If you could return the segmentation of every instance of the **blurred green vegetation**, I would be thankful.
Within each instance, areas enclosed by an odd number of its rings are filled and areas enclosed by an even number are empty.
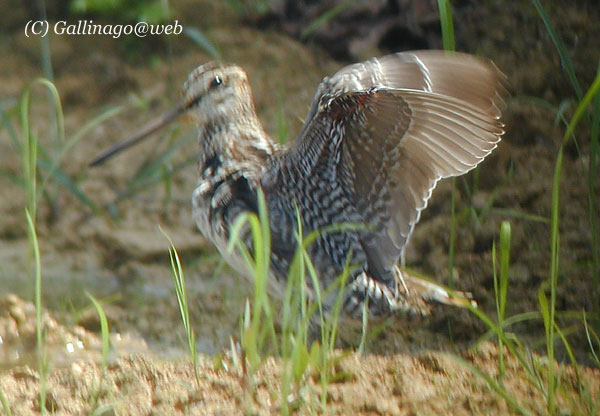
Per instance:
[[[159,0],[151,1],[123,0],[72,0],[70,4],[71,11],[76,14],[95,14],[125,23],[144,21],[150,24],[158,24],[167,22],[170,18],[169,1]]]

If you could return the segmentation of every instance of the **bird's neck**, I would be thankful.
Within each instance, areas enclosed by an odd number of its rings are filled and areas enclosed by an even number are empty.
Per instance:
[[[274,144],[264,131],[257,117],[253,116],[228,120],[224,119],[212,120],[199,127],[200,157],[200,177],[206,179],[216,175],[220,176],[238,172],[258,178],[267,161],[274,155],[276,149]]]

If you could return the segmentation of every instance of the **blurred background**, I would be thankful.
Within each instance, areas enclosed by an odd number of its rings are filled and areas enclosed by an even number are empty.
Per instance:
[[[92,170],[86,165],[97,153],[141,126],[173,104],[188,73],[200,64],[216,59],[238,64],[247,70],[258,111],[267,131],[278,141],[294,140],[320,79],[349,63],[404,50],[442,48],[438,3],[430,0],[332,1],[240,0],[161,0],[142,2],[131,0],[20,1],[0,3],[0,297],[3,307],[19,308],[10,292],[30,301],[33,295],[25,206],[31,207],[23,140],[27,133],[39,141],[36,162],[36,223],[41,253],[44,304],[62,322],[96,330],[100,325],[84,291],[102,299],[113,331],[132,334],[160,354],[169,355],[181,341],[172,331],[181,332],[177,305],[173,293],[167,245],[158,224],[171,236],[184,262],[199,348],[202,352],[218,353],[236,330],[251,285],[224,265],[215,249],[197,232],[191,217],[190,198],[196,179],[196,135],[192,125],[174,123],[149,141]],[[439,282],[472,293],[485,313],[496,313],[491,250],[503,220],[511,222],[512,230],[507,316],[537,312],[538,292],[550,278],[552,190],[555,165],[567,124],[597,73],[600,56],[600,7],[597,1],[452,1],[456,49],[489,58],[507,75],[509,94],[505,115],[506,133],[497,150],[475,171],[455,181],[454,207],[451,180],[439,184],[408,248],[407,265]],[[561,324],[583,362],[590,361],[582,315],[583,310],[595,329],[600,311],[598,123],[586,112],[565,148],[560,183],[560,257],[556,303]],[[453,310],[427,320],[410,335],[403,329],[375,334],[369,350],[389,352],[425,347],[440,348],[473,341],[487,331],[485,325],[467,312]],[[65,35],[25,36],[24,27],[31,19],[74,24],[81,20],[106,25],[145,23],[170,24],[176,20],[183,28],[181,35],[133,36]],[[539,314],[532,319],[519,319],[510,329],[522,333],[534,348],[544,334]],[[48,86],[34,81],[38,76],[51,80],[60,98],[60,106]]]

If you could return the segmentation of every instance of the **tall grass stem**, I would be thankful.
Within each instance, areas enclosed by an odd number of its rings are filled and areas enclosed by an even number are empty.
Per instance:
[[[188,350],[194,369],[194,373],[197,386],[201,385],[198,367],[198,357],[194,331],[191,322],[189,305],[187,293],[187,288],[183,268],[177,251],[169,235],[159,225],[159,229],[169,242],[169,255],[172,272],[181,319],[186,333]]]

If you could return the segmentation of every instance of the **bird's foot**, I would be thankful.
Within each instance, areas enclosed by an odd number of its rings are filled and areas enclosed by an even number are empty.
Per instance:
[[[398,295],[407,299],[420,299],[428,303],[435,302],[447,305],[462,307],[466,307],[470,306],[476,308],[478,303],[473,299],[473,295],[469,292],[455,291],[444,287],[438,284],[417,276],[410,274],[405,270],[401,271],[398,268],[398,273],[401,277],[400,278],[399,290],[403,291]]]

